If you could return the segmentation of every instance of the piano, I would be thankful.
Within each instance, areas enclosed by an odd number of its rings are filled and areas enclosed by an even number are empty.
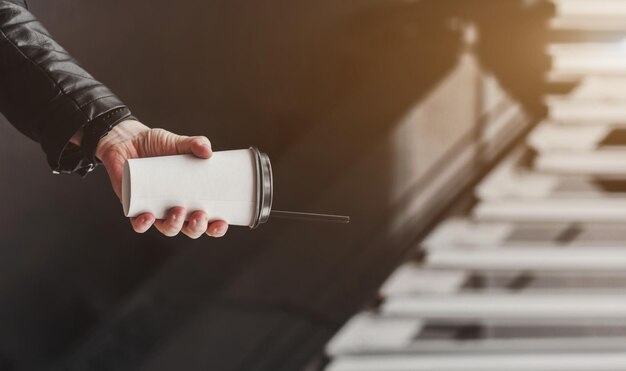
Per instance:
[[[414,247],[409,259],[396,269],[380,289],[380,298],[349,320],[326,346],[326,371],[561,371],[626,370],[626,0],[553,0],[557,14],[546,24],[553,38],[547,49],[553,64],[545,79],[552,84],[571,84],[573,88],[559,94],[546,93],[547,115],[489,171],[473,189],[471,206],[454,208]]]

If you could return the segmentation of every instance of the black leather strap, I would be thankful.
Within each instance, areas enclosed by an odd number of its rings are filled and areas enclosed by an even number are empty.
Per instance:
[[[100,140],[109,133],[110,130],[122,121],[133,118],[130,111],[127,107],[121,107],[112,110],[98,117],[86,124],[83,128],[83,134],[81,142],[81,148],[85,158],[94,164],[98,162],[96,158],[96,152],[97,146]]]

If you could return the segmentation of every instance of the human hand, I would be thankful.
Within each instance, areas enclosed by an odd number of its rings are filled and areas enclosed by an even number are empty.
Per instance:
[[[162,129],[152,129],[134,120],[127,120],[117,125],[98,143],[96,155],[103,163],[109,175],[114,192],[121,199],[121,188],[124,165],[127,159],[185,154],[192,154],[200,158],[209,159],[212,154],[211,145],[207,137],[201,136],[190,137],[177,135]],[[214,237],[221,237],[226,233],[228,226],[225,221],[213,221],[209,226],[207,213],[200,211],[193,211],[186,223],[185,221],[188,211],[181,207],[174,207],[169,212],[166,220],[158,220],[149,212],[130,219],[133,229],[138,233],[145,233],[153,224],[163,234],[170,237],[174,236],[181,232],[193,239],[199,238],[205,233]]]

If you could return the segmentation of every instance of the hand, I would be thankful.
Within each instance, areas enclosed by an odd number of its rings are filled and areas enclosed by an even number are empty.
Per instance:
[[[200,158],[209,159],[212,154],[211,145],[208,139],[202,136],[190,137],[177,135],[162,129],[151,129],[137,121],[127,120],[114,127],[111,132],[100,140],[95,155],[102,161],[108,172],[114,191],[121,201],[121,186],[124,166],[126,159],[184,154],[192,154]],[[158,220],[150,213],[145,213],[135,218],[130,218],[133,229],[138,233],[144,233],[154,224],[157,229],[166,236],[172,237],[181,232],[193,239],[198,238],[205,233],[214,237],[221,237],[226,233],[228,226],[225,221],[215,221],[208,225],[208,215],[202,211],[193,211],[186,223],[187,210],[181,207],[174,207],[169,212],[166,220]]]

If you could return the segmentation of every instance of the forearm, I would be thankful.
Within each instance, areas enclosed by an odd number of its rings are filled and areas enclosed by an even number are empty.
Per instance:
[[[49,34],[45,29],[25,7],[21,1],[0,0],[0,83],[0,110],[15,127],[29,137],[41,143],[52,169],[61,172],[69,172],[76,171],[84,173],[91,163],[76,145],[69,141],[87,125],[109,126],[128,117],[130,113],[123,103],[105,86],[96,80],[79,65]]]

